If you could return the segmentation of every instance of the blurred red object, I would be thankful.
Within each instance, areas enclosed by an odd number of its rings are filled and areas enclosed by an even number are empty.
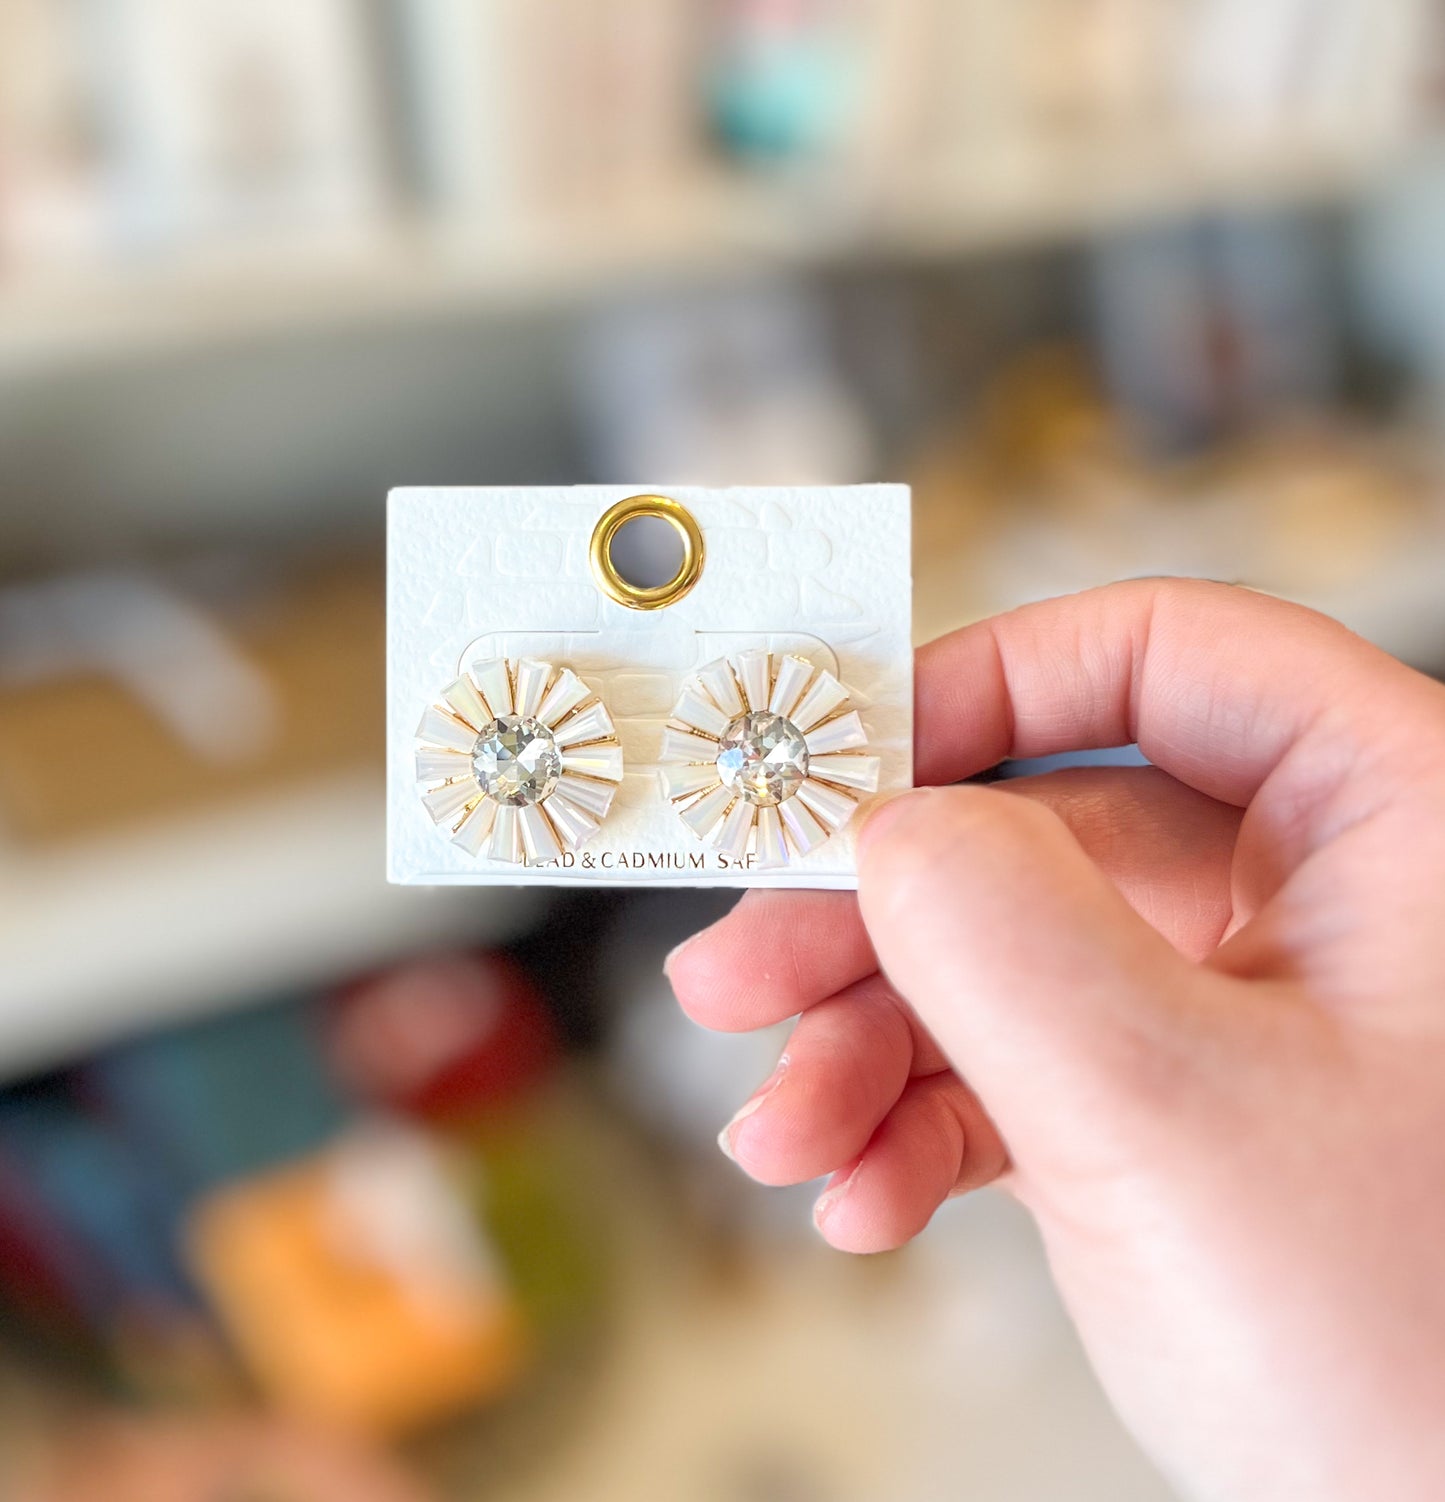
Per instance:
[[[549,1014],[529,976],[505,955],[484,952],[420,959],[355,982],[336,996],[327,1047],[340,1079],[362,1099],[425,1118],[453,1117],[516,1097],[550,1073],[559,1053],[558,1042]]]

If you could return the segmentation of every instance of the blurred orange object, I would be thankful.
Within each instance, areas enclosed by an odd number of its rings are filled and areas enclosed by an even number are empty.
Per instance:
[[[413,1130],[380,1122],[361,1126],[322,1155],[293,1168],[231,1186],[203,1201],[192,1215],[188,1240],[196,1276],[253,1375],[269,1397],[290,1413],[348,1429],[389,1436],[422,1427],[500,1392],[518,1373],[527,1345],[522,1319],[479,1229],[450,1182],[439,1150]]]

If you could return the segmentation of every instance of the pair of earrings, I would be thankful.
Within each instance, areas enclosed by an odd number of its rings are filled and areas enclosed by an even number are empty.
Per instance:
[[[867,734],[843,684],[802,657],[754,650],[710,663],[688,679],[662,737],[661,792],[693,835],[730,857],[773,869],[808,854],[849,823],[861,799],[879,788],[880,758],[867,754]],[[467,854],[502,862],[543,865],[577,849],[596,835],[611,809],[625,767],[615,724],[603,701],[571,670],[524,658],[478,661],[427,709],[417,729],[416,773],[427,812]]]

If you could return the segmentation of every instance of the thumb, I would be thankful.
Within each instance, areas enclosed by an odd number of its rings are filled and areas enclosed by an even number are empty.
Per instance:
[[[1056,1131],[1061,1118],[1078,1132],[1082,1113],[1092,1122],[1158,1080],[1167,1088],[1200,984],[1198,972],[1132,909],[1085,853],[1059,817],[1038,802],[982,786],[912,791],[885,806],[865,826],[860,844],[860,906],[881,967],[980,1097],[1016,1155],[1037,1126]]]

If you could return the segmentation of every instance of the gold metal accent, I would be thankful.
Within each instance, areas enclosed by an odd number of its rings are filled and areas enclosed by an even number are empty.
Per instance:
[[[683,599],[698,581],[704,565],[705,551],[702,531],[693,515],[675,499],[659,495],[639,495],[624,499],[608,509],[596,524],[590,541],[590,566],[597,584],[609,598],[630,609],[647,611],[663,609]],[[683,557],[679,570],[672,580],[660,586],[643,588],[630,583],[619,574],[611,558],[611,545],[620,528],[637,517],[657,517],[669,523],[682,539]]]

